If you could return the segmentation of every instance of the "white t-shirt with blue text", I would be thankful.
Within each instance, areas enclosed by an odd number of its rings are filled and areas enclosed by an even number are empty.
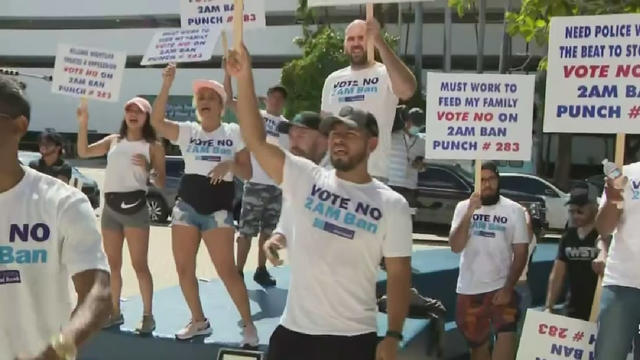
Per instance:
[[[404,198],[377,180],[364,184],[355,184],[338,178],[334,170],[327,170],[306,159],[286,153],[282,185],[284,204],[283,212],[289,216],[287,240],[287,248],[291,269],[291,278],[286,307],[281,320],[283,326],[293,331],[314,335],[352,336],[376,331],[376,316],[377,310],[375,289],[379,264],[382,257],[411,257],[412,245],[412,224],[408,204]]]
[[[469,230],[469,238],[460,258],[459,275],[456,290],[458,294],[472,295],[485,293],[501,289],[505,285],[513,260],[513,252],[512,245],[517,244],[526,244],[530,242],[523,206],[501,195],[499,200],[495,205],[483,206],[474,212]],[[468,207],[469,199],[457,203],[451,226],[452,231],[459,225]]]
[[[368,163],[368,170],[371,175],[377,177],[388,178],[388,160],[391,147],[391,135],[397,106],[399,99],[393,91],[390,78],[384,64],[377,63],[365,69],[353,70],[350,66],[339,70],[328,76],[324,84],[322,96],[321,111],[337,115],[341,108],[348,105],[371,113],[375,116],[379,129],[378,145],[370,155]]]
[[[211,170],[221,162],[234,160],[236,153],[242,151],[245,147],[238,124],[232,123],[223,123],[215,130],[211,132],[207,132],[203,130],[201,125],[195,122],[185,122],[183,123],[178,123],[179,129],[178,140],[172,143],[179,145],[185,164],[185,174],[193,174],[207,176]],[[226,181],[233,181],[233,175],[230,171],[223,179]]]
[[[61,329],[69,320],[73,305],[68,284],[73,275],[92,269],[109,271],[94,212],[86,196],[78,190],[54,178],[24,167],[25,174],[21,181],[10,190],[0,193],[0,259],[0,360],[13,360],[18,356],[34,356],[45,349],[51,338],[59,333]]]

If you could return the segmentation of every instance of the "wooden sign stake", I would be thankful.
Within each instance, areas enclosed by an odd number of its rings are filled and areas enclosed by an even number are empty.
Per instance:
[[[244,15],[243,8],[244,10],[243,0],[234,0],[234,6],[233,27],[234,49],[238,49],[242,43],[243,37],[243,25]]]
[[[474,174],[475,172],[474,187],[474,192],[480,194],[481,190],[481,175],[482,161],[477,159],[475,161],[475,169]]]
[[[374,41],[372,37],[368,35],[367,40],[367,58],[369,63],[373,63],[375,60],[375,56],[374,58],[375,52]],[[374,17],[374,5],[371,3],[367,3],[366,6],[366,17],[367,21],[372,20]]]

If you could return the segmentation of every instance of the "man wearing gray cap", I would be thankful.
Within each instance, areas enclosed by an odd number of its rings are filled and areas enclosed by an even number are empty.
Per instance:
[[[372,178],[367,169],[367,161],[377,144],[378,128],[374,115],[345,106],[337,115],[324,118],[319,129],[329,136],[329,153],[334,170],[325,170],[311,161],[284,151],[264,140],[264,127],[258,112],[250,60],[246,47],[230,51],[227,68],[231,75],[237,78],[239,87],[238,117],[243,137],[248,147],[263,168],[282,189],[285,203],[292,218],[292,232],[287,241],[291,270],[291,278],[286,308],[279,326],[270,339],[268,359],[288,360],[299,359],[372,359],[395,360],[404,320],[408,311],[410,276],[411,236],[412,226],[407,202],[398,194],[382,183]],[[388,278],[388,331],[381,343],[377,342],[375,287],[379,262],[384,255]]]

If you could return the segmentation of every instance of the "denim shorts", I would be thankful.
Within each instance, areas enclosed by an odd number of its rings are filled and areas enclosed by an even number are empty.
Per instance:
[[[203,232],[220,228],[233,228],[233,214],[226,210],[217,211],[211,214],[204,215],[197,212],[192,206],[181,200],[178,200],[174,207],[172,215],[172,225],[179,225],[195,227],[202,233]]]

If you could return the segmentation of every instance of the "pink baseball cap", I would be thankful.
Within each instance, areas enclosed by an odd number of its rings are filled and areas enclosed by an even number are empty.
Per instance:
[[[129,105],[134,104],[140,109],[145,112],[150,114],[152,111],[152,107],[150,103],[145,99],[140,97],[136,97],[131,99],[125,104],[125,110]]]
[[[221,97],[223,105],[226,103],[226,93],[223,85],[216,81],[210,80],[198,79],[193,82],[193,90],[194,96],[201,88],[208,88],[214,90]]]

